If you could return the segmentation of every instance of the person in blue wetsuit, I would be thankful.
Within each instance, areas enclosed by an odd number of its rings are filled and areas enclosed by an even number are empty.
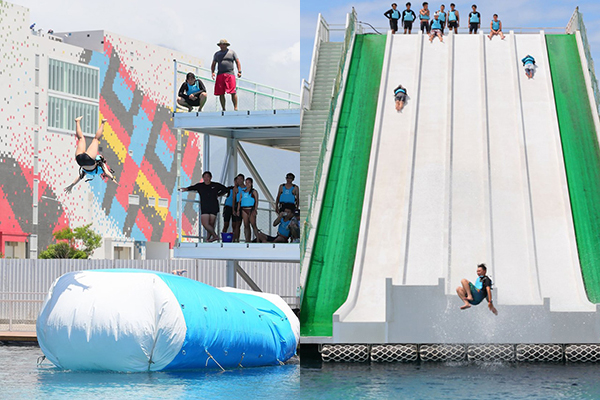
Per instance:
[[[283,210],[273,222],[273,226],[278,226],[277,236],[270,236],[265,234],[261,231],[258,231],[257,236],[258,240],[263,243],[271,242],[280,243],[285,243],[289,242],[290,238],[295,238],[299,237],[299,233],[298,222],[294,215],[294,211],[293,206],[286,204]]]
[[[416,20],[416,16],[413,10],[411,10],[411,3],[407,1],[406,5],[406,9],[402,12],[402,17],[404,32],[404,34],[411,34],[413,22]]]
[[[240,192],[240,200],[238,204],[237,211],[241,214],[244,225],[244,231],[246,242],[248,243],[252,241],[251,232],[251,227],[254,231],[255,235],[258,230],[256,223],[257,213],[257,209],[259,200],[257,191],[253,187],[253,179],[249,177],[245,182],[245,187]]]
[[[491,40],[493,36],[497,35],[501,36],[502,41],[505,37],[502,31],[502,22],[498,19],[498,15],[494,14],[492,20],[490,24],[490,33],[487,37]]]
[[[479,12],[477,11],[477,7],[474,3],[472,6],[472,11],[469,15],[469,33],[472,34],[476,34],[480,26],[481,17]]]
[[[396,110],[397,112],[401,112],[404,107],[407,97],[407,89],[401,85],[400,85],[395,89],[394,90],[394,95]]]
[[[447,18],[447,14],[445,11],[445,6],[443,3],[440,7],[440,10],[436,13],[439,15],[439,19],[441,23],[441,27],[442,35],[444,34],[444,30],[446,25]]]
[[[439,14],[435,13],[430,26],[430,32],[431,30],[429,37],[430,42],[432,42],[434,37],[438,37],[441,43],[442,41],[443,43],[443,38],[441,21],[439,19]]]
[[[430,11],[428,8],[428,2],[424,2],[423,5],[423,9],[419,10],[420,28],[421,32],[423,33],[426,31],[429,35],[430,31]]]
[[[181,106],[187,108],[190,113],[193,109],[193,107],[198,107],[198,111],[201,112],[203,107],[207,100],[207,93],[206,88],[202,81],[196,78],[193,73],[189,72],[186,77],[186,82],[183,83],[179,89],[177,103]]]
[[[487,271],[487,267],[482,263],[477,266],[477,274],[478,276],[474,283],[472,283],[466,279],[461,279],[461,285],[456,290],[459,297],[465,304],[459,308],[464,311],[473,305],[477,305],[487,298],[489,310],[496,315],[498,314],[497,310],[494,306],[492,300],[492,293],[491,289],[492,283],[491,279],[486,275]]]
[[[522,62],[524,66],[526,75],[528,79],[532,79],[534,74],[535,68],[535,58],[530,55],[528,55],[522,59]]]
[[[241,217],[234,212],[237,208],[237,204],[236,197],[234,193],[238,189],[244,186],[244,174],[239,174],[234,180],[234,185],[228,187],[229,191],[225,200],[223,210],[223,227],[222,232],[228,232],[230,220],[232,223],[233,233],[235,234],[237,224],[238,237],[239,239],[239,227],[241,223]]]
[[[401,17],[400,11],[396,9],[398,8],[396,3],[392,3],[391,6],[392,8],[384,13],[384,17],[385,16],[389,19],[390,27],[391,31],[392,29],[392,34],[395,34],[398,30],[398,22]]]
[[[278,191],[276,198],[276,208],[277,212],[281,212],[284,206],[289,205],[297,209],[299,204],[299,188],[293,182],[295,178],[294,174],[290,172],[286,176],[286,183],[280,185]]]
[[[450,33],[454,28],[454,33],[458,33],[459,21],[460,18],[458,10],[455,9],[455,5],[456,4],[452,3],[450,5],[450,9],[447,16],[447,20]]]
[[[100,137],[103,135],[104,125],[108,120],[103,119],[89,147],[86,148],[86,141],[81,128],[81,121],[83,117],[81,116],[75,119],[76,125],[77,146],[75,159],[80,168],[78,177],[69,185],[64,189],[66,193],[70,193],[73,187],[87,176],[87,181],[91,180],[97,175],[101,175],[103,179],[108,178],[117,183],[114,173],[107,165],[103,157],[98,154]]]

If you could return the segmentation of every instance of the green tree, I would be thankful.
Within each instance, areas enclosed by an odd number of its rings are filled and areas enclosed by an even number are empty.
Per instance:
[[[102,237],[91,229],[91,223],[82,227],[78,227],[73,230],[68,226],[52,234],[57,242],[48,246],[48,248],[39,254],[39,258],[44,259],[69,258],[70,259],[85,259],[89,258],[93,251],[101,246]]]

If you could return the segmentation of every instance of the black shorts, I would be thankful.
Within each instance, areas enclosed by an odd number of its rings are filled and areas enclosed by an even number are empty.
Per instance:
[[[224,222],[228,222],[233,219],[233,222],[238,222],[242,220],[241,215],[237,216],[233,214],[233,210],[232,206],[228,206],[226,204],[223,208],[223,216]]]
[[[448,24],[449,29],[459,28],[458,27],[458,22],[456,21],[449,21]]]
[[[425,32],[430,33],[430,25],[428,20],[421,20],[421,23],[420,28],[422,32]]]
[[[441,24],[441,28],[442,34],[446,26],[446,21],[442,21]]]
[[[389,18],[391,19],[389,21],[390,25],[390,29],[394,31],[398,31],[398,19]]]
[[[201,206],[201,215],[207,215],[205,214],[214,215],[218,215],[219,213],[219,207],[217,206],[216,208],[208,207],[202,208]]]
[[[403,24],[404,29],[411,30],[412,30],[413,21],[404,21]]]
[[[480,23],[470,23],[469,26],[469,33],[474,32],[472,33],[477,33],[478,28],[479,24]]]
[[[189,99],[184,99],[187,104],[191,106],[199,106],[200,104],[200,97],[199,97],[203,92],[198,92],[193,94],[197,97],[193,100]]]
[[[82,153],[76,156],[76,162],[77,162],[79,166],[92,166],[96,165],[96,161],[90,157],[87,153]]]

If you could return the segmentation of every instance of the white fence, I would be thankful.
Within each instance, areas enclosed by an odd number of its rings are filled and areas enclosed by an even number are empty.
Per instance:
[[[0,259],[0,331],[35,331],[35,321],[47,292],[53,281],[67,272],[95,269],[120,268],[142,269],[169,273],[175,269],[184,269],[188,272],[183,276],[217,287],[226,286],[226,261],[214,260],[50,260],[33,259],[14,260]],[[240,262],[240,265],[262,291],[278,294],[293,308],[298,307],[299,263]],[[237,288],[251,290],[244,280],[237,277]]]

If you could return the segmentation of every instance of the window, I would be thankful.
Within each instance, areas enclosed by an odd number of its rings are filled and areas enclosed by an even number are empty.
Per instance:
[[[82,64],[74,64],[53,59],[49,59],[49,89],[53,91],[65,93],[75,96],[97,100],[99,96],[99,90],[98,86],[99,82],[99,70]]]
[[[137,195],[129,194],[129,205],[139,205],[139,195]]]
[[[159,198],[158,201],[158,207],[161,207],[168,208],[169,202],[170,201],[166,198]]]
[[[70,63],[49,58],[49,66],[48,123],[48,127],[73,132],[75,128],[74,117],[83,116],[82,125],[82,131],[93,136],[98,126],[99,70],[85,65]]]

